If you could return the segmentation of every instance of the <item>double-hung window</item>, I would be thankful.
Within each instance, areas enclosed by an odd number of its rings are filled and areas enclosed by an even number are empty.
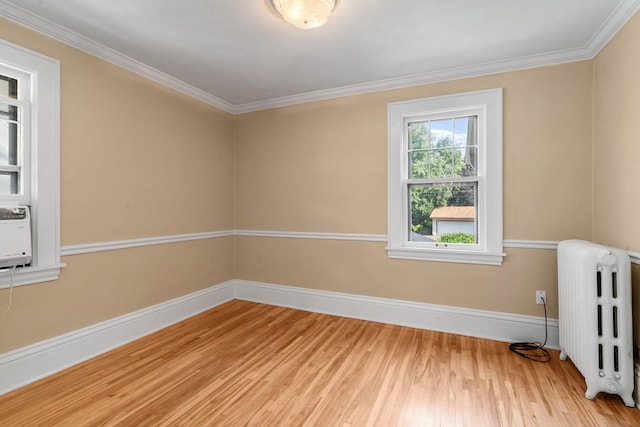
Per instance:
[[[24,141],[30,141],[30,99],[28,77],[23,73],[0,66],[0,201],[30,204],[30,186],[29,182],[30,174],[30,145]]]
[[[53,280],[57,278],[61,267],[59,227],[59,172],[60,168],[59,145],[60,65],[58,61],[0,39],[0,206],[28,205],[31,211],[32,263],[11,273],[6,269],[0,269],[0,288],[5,287],[11,282],[17,285]],[[0,227],[0,240],[4,237]]]
[[[389,104],[388,167],[388,255],[393,258],[402,258],[501,265],[503,255],[502,246],[502,89],[486,90]]]

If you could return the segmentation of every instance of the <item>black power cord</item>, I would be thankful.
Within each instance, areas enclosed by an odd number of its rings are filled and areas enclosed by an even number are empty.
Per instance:
[[[544,298],[542,298],[544,308],[545,320],[545,338],[542,344],[535,342],[519,342],[510,344],[509,347],[511,351],[521,356],[536,362],[545,363],[549,362],[551,359],[551,355],[544,347],[547,341],[548,333],[547,317],[546,302]]]

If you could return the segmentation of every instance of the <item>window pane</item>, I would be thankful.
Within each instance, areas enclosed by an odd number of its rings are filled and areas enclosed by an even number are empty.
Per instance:
[[[18,180],[17,172],[0,172],[0,195],[17,194],[18,190],[17,186]]]
[[[416,242],[439,242],[477,244],[476,195],[477,183],[452,183],[445,185],[413,185],[409,187],[409,199],[410,209],[409,240]]]
[[[17,94],[18,84],[17,80],[4,75],[0,75],[0,95],[1,95],[15,99],[17,99]]]
[[[0,119],[4,120],[17,121],[18,119],[18,107],[4,103],[0,103]]]
[[[448,178],[453,176],[454,166],[454,155],[458,152],[448,148],[439,148],[431,151],[430,160],[430,178]],[[450,141],[446,142],[443,142],[443,147],[446,144],[450,144]]]
[[[18,127],[17,123],[0,119],[0,165],[17,165],[18,157],[18,147],[17,143]]]
[[[454,145],[457,147],[473,146],[477,144],[476,141],[476,116],[471,116],[467,117],[459,117],[455,118],[454,125]]]
[[[435,120],[427,120],[419,122],[413,122],[409,124],[409,178],[420,178],[425,179],[476,176],[477,170],[476,166],[477,162],[477,116],[465,116]]]
[[[419,122],[413,122],[409,124],[409,178],[419,178],[426,179],[477,176],[477,116],[465,116],[435,120],[427,120]]]
[[[0,166],[17,166],[19,158],[18,153],[18,132],[19,126],[18,121],[18,107],[4,103],[0,103]],[[0,195],[17,194],[19,190],[18,186],[19,178],[18,172],[10,171],[12,172],[4,171],[0,173]],[[0,90],[3,95],[10,96],[15,98],[15,85],[12,83],[13,79],[8,79],[0,75]]]
[[[459,117],[455,119],[455,137],[454,145],[460,151],[454,155],[454,162],[455,176],[460,177],[477,176],[477,171],[476,167],[477,163],[477,116],[470,116],[468,117]]]
[[[454,156],[454,177],[464,177],[475,176],[477,175],[476,168],[476,155],[477,149],[474,147],[470,147],[466,148],[461,148],[455,149]]]
[[[410,143],[409,145],[410,149],[424,149],[429,148],[430,143],[429,130],[429,121],[425,121],[421,122],[413,122],[409,124],[409,133]]]
[[[438,149],[414,151],[410,152],[409,178],[446,178],[464,176],[474,176],[474,174],[463,175],[462,172],[464,168],[475,170],[475,167],[468,166],[465,162],[466,153],[464,149],[438,148]],[[475,162],[474,157],[468,160]],[[473,154],[469,152],[470,157]]]
[[[410,153],[410,163],[409,167],[410,169],[409,178],[429,178],[429,151],[425,150],[421,151],[415,151]]]
[[[454,134],[453,129],[453,119],[443,119],[441,120],[437,120],[431,121],[430,128],[431,126],[431,145],[433,148],[452,147]]]

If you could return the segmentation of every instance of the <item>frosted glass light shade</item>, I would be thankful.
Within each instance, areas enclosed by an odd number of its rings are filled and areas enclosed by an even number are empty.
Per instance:
[[[276,10],[283,16],[284,20],[299,28],[306,29],[316,28],[324,25],[335,6],[336,0],[271,0]]]

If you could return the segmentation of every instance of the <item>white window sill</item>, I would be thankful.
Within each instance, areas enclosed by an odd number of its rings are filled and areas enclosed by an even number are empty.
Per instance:
[[[15,269],[13,276],[13,287],[18,286],[57,280],[61,269],[67,265],[63,263],[58,264],[30,267],[19,267]],[[0,269],[0,289],[8,288],[10,286],[11,276],[11,269]]]
[[[500,252],[492,252],[444,249],[407,248],[405,247],[397,248],[386,247],[389,258],[401,259],[420,260],[462,263],[496,265],[502,265],[503,258],[507,254]]]

